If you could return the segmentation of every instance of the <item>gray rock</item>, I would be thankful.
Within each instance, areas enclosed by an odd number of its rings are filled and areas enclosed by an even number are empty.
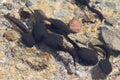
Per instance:
[[[83,78],[87,76],[87,73],[84,71],[76,71],[75,74],[81,78]]]
[[[34,4],[32,2],[28,0],[28,2],[27,0],[25,5],[28,6],[32,6]]]
[[[110,47],[113,49],[118,50],[120,50],[120,34],[119,36],[120,32],[116,31],[118,30],[114,31],[109,30],[105,29],[102,29],[102,36],[104,40],[109,46]]]
[[[63,10],[58,11],[60,12],[55,13],[55,16],[61,18],[67,16],[67,13]]]
[[[96,3],[98,3],[102,2],[102,0],[96,0]]]
[[[105,29],[110,29],[110,26],[106,25],[100,25],[99,30],[100,28],[100,30],[104,28]]]
[[[28,69],[28,68],[25,64],[21,63],[17,63],[19,64],[16,64],[16,68],[21,71],[24,71]]]
[[[6,6],[8,10],[12,10],[13,9],[13,5],[10,3],[9,2]]]
[[[110,17],[106,19],[106,24],[108,25],[112,24],[113,25],[114,23],[115,25],[118,19],[113,17]]]
[[[105,10],[106,7],[102,5],[99,6],[99,7],[101,10]]]
[[[35,0],[27,0],[25,4],[25,5],[30,6],[37,4],[37,1]]]
[[[105,2],[106,6],[115,10],[116,10],[116,6],[115,2]]]

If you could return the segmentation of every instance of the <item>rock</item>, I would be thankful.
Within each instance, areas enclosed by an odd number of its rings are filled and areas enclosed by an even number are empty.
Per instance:
[[[12,10],[13,9],[13,5],[10,3],[9,2],[6,6],[8,10]]]
[[[103,5],[99,6],[100,9],[103,10],[107,7],[104,6]]]
[[[60,11],[55,13],[54,15],[57,17],[61,18],[67,16],[67,14],[63,9],[61,10]]]
[[[105,9],[101,11],[102,15],[103,13],[105,18],[109,18],[109,17],[113,16],[114,12],[114,10],[110,8],[108,8],[106,7]],[[109,12],[109,13],[108,14],[108,12]]]
[[[4,57],[4,55],[2,51],[0,54],[0,59]]]
[[[69,3],[68,7],[70,10],[74,10],[75,9],[74,5],[70,4]]]
[[[52,61],[49,54],[44,52],[38,52],[33,54],[32,52],[31,54],[25,61],[31,69],[39,71],[45,70],[47,68],[49,68],[47,67],[51,65],[50,62]],[[51,71],[52,71],[52,70],[51,69]]]
[[[114,69],[113,67],[112,73],[111,71],[110,75],[113,75],[119,72],[119,70],[116,66]]]
[[[26,5],[30,7],[31,6],[36,3],[35,2],[34,0],[27,0],[25,4]]]
[[[17,65],[16,63],[16,68],[21,71],[24,71],[28,69],[28,66],[22,63],[18,63]]]
[[[2,50],[0,53],[0,62],[3,62],[3,64],[6,60],[7,59],[5,54]]]
[[[120,58],[118,57],[112,57],[112,60],[110,60],[114,63],[118,62],[119,60],[120,62]]]
[[[56,2],[58,0],[49,0],[52,2]]]
[[[75,9],[74,13],[76,16],[77,17],[81,17],[82,19],[85,15],[83,11],[81,9],[77,8],[78,9]]]
[[[110,47],[113,49],[118,50],[120,50],[120,45],[119,47],[120,43],[120,34],[119,36],[120,32],[116,30],[117,31],[106,30],[108,29],[102,29],[102,36],[104,40],[109,46]]]
[[[12,30],[7,30],[9,31],[6,31],[3,35],[6,39],[10,41],[14,41],[18,39],[20,37],[16,31]]]
[[[79,20],[74,18],[74,19],[70,21],[69,26],[70,30],[73,32],[79,32],[81,30],[82,24]]]
[[[102,0],[96,0],[96,3],[98,3],[102,2]]]
[[[99,28],[100,30],[105,29],[110,29],[110,26],[106,25],[100,25]]]
[[[111,23],[111,25],[115,24],[118,20],[114,17],[108,17],[110,18],[106,18],[106,24],[110,25]]]
[[[113,9],[114,10],[116,10],[116,6],[115,2],[107,2],[109,1],[105,2],[106,6]]]
[[[74,73],[81,78],[85,78],[87,75],[87,73],[82,71],[83,72],[79,71],[81,72],[77,71]]]

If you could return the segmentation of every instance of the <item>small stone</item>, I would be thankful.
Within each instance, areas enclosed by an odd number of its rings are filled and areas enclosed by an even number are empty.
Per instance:
[[[69,4],[68,7],[70,10],[74,10],[75,7],[73,6],[75,5]]]
[[[107,25],[100,25],[99,28],[100,30],[105,29],[109,29],[111,27]]]
[[[55,66],[51,65],[51,67],[49,66],[50,67],[49,70],[52,74],[53,73],[57,71],[57,68]]]
[[[56,2],[58,0],[49,0],[52,2]]]
[[[67,16],[67,14],[63,9],[61,10],[60,11],[55,13],[54,15],[57,17],[61,18]]]
[[[22,63],[18,63],[17,65],[16,63],[16,68],[21,71],[23,71],[27,70],[28,67],[24,64]]]
[[[10,3],[9,2],[6,6],[8,10],[12,10],[13,9],[13,5]]]
[[[102,5],[98,8],[102,9],[100,10],[104,10],[106,7]]]
[[[119,57],[116,57],[112,59],[112,62],[115,63],[119,61],[120,59]]]
[[[112,25],[115,24],[118,20],[117,19],[113,17],[110,17],[106,19],[106,24],[110,25],[111,23]]]
[[[113,68],[112,73],[111,71],[110,75],[113,75],[119,72],[119,70],[116,66],[116,68]]]
[[[29,7],[33,5],[32,1],[31,0],[27,0],[25,4],[25,5]]]
[[[4,57],[4,54],[2,53],[0,53],[0,59]]]
[[[75,8],[74,15],[75,15],[79,17],[83,18],[85,15],[83,11],[81,9],[77,8],[76,10]]]
[[[98,3],[102,2],[102,0],[96,0],[96,3]]]
[[[82,72],[80,71],[81,72],[77,71],[74,73],[81,78],[83,78],[87,76],[87,73],[83,71]]]
[[[106,6],[115,10],[116,10],[116,6],[115,2],[105,2]]]
[[[10,41],[14,41],[18,39],[20,37],[16,31],[12,30],[7,30],[9,31],[6,31],[3,35],[6,39]]]
[[[82,24],[79,20],[74,18],[74,19],[70,21],[69,26],[71,31],[74,32],[80,32],[82,25]]]

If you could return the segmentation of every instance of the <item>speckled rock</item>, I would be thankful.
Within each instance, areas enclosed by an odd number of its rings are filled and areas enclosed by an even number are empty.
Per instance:
[[[82,24],[79,20],[74,18],[74,19],[71,20],[69,24],[69,27],[72,32],[80,32],[81,28],[82,28]]]
[[[9,30],[5,32],[3,36],[8,40],[10,41],[14,41],[18,39],[20,36],[16,31],[12,30]]]
[[[102,29],[102,34],[103,38],[108,45],[112,48],[116,50],[120,50],[120,45],[119,47],[120,43],[120,40],[119,31],[113,31],[105,29]]]

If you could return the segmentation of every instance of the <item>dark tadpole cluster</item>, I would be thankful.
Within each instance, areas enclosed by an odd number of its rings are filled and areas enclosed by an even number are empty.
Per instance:
[[[105,46],[101,45],[96,45],[96,46],[101,48],[105,53],[104,52],[105,59],[99,61],[98,56],[98,55],[97,51],[91,43],[92,47],[92,48],[79,47],[76,42],[75,42],[67,36],[71,33],[69,28],[65,23],[58,19],[48,18],[46,16],[41,10],[35,10],[31,13],[24,11],[20,12],[20,16],[25,19],[31,17],[29,16],[24,16],[28,14],[31,15],[33,15],[35,20],[32,31],[30,30],[19,20],[14,17],[11,16],[7,14],[8,15],[4,15],[4,16],[13,26],[17,26],[22,32],[21,33],[21,37],[23,44],[24,44],[28,47],[31,47],[39,43],[43,42],[49,47],[57,51],[63,51],[67,52],[72,56],[74,61],[74,64],[75,66],[76,58],[80,60],[77,62],[80,63],[79,61],[81,61],[88,65],[89,66],[98,64],[98,65],[102,71],[106,74],[109,74],[112,70],[111,63],[109,61],[109,53],[106,48]],[[70,42],[73,46],[74,48],[71,49],[70,47],[65,45],[63,41],[63,39],[65,39]],[[86,4],[85,0],[80,0],[84,3],[82,4]],[[49,22],[50,24],[45,23],[45,21]],[[89,2],[88,0],[87,3]]]

